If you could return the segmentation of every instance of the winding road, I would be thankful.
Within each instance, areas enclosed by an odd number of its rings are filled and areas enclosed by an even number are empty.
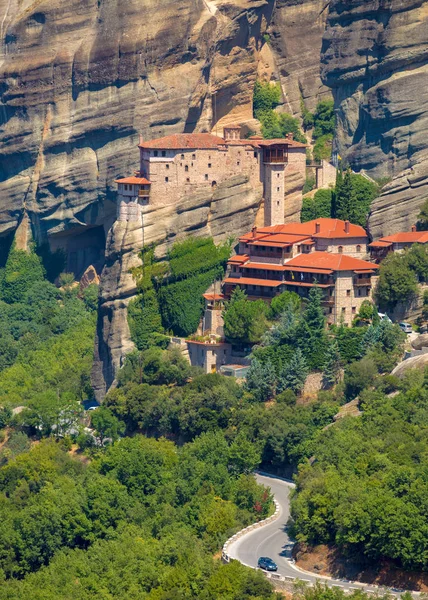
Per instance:
[[[286,480],[264,474],[257,474],[256,478],[258,482],[266,486],[270,487],[279,508],[278,518],[250,531],[227,544],[227,555],[247,566],[257,568],[258,557],[265,556],[272,558],[278,564],[278,574],[284,577],[297,578],[310,585],[318,581],[326,584],[330,587],[338,587],[351,592],[357,589],[363,590],[368,593],[381,593],[387,591],[391,594],[398,597],[403,590],[390,589],[362,583],[325,577],[299,569],[292,559],[292,553],[293,543],[287,535],[286,526],[290,513],[290,505],[289,496],[294,484]]]

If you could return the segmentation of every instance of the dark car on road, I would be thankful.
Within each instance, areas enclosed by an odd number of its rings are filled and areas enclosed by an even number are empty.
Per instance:
[[[269,571],[277,571],[278,568],[275,562],[271,559],[267,557],[260,557],[258,561],[258,567],[264,570]]]

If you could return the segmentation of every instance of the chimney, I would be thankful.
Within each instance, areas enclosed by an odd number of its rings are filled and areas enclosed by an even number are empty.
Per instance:
[[[416,232],[417,230],[416,225],[413,225],[411,228],[411,230],[412,232]]]
[[[321,227],[319,222],[316,222],[315,225],[315,232],[316,234],[320,233],[320,229]]]
[[[286,135],[286,139],[290,141],[293,141],[294,134],[292,133],[287,133]]]
[[[255,225],[252,229],[252,237],[255,238],[256,236],[257,228]]]
[[[139,134],[139,144],[142,144],[143,142],[143,135],[141,134]]]
[[[344,225],[345,227],[345,233],[349,234],[350,228],[350,222],[347,220],[346,220]]]

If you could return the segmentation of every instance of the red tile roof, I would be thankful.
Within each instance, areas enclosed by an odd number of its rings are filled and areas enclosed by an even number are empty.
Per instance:
[[[253,137],[248,139],[230,140],[226,140],[222,137],[208,133],[194,133],[188,134],[185,133],[181,134],[174,134],[160,138],[140,143],[138,147],[149,149],[172,149],[176,150],[185,149],[204,149],[215,148],[226,145],[246,145],[256,147],[267,147],[273,145],[286,145],[293,147],[305,148],[306,145],[287,138],[264,140],[263,138]],[[224,127],[229,128],[238,128],[239,126],[232,125]]]
[[[290,261],[284,266],[284,270],[289,271],[296,271],[306,273],[311,273],[326,274],[328,275],[333,273],[333,270],[324,268],[306,267],[290,267],[288,266]]]
[[[207,294],[203,294],[203,297],[208,300],[214,300],[212,301],[218,300],[222,300],[226,297],[222,294],[212,293],[205,293]]]
[[[345,221],[339,219],[325,218],[321,218],[304,223],[293,223],[257,228],[256,235],[260,240],[264,236],[271,236],[275,234],[299,235],[307,237],[337,239],[356,238],[367,238],[367,234],[363,227],[349,223],[349,232],[345,233]],[[249,232],[239,239],[243,241],[247,241],[253,237],[253,233]],[[319,233],[316,233],[317,224],[319,224]]]
[[[410,232],[401,232],[388,236],[380,238],[379,242],[402,243],[428,243],[428,232],[424,231],[416,232],[418,231]]]
[[[280,265],[268,263],[247,262],[246,264],[242,265],[242,268],[247,269],[260,269],[274,271],[285,271],[286,269],[285,265]]]
[[[392,246],[392,242],[381,241],[377,241],[369,244],[369,247],[372,248],[381,248],[390,247]]]
[[[257,245],[255,246],[265,245],[281,245],[279,246],[287,245],[291,245],[295,243],[298,243],[306,239],[307,236],[303,235],[297,236],[299,235],[273,234],[272,235],[268,235],[255,240],[254,242],[251,241],[247,242],[251,245]]]
[[[283,284],[283,281],[265,279],[247,278],[246,277],[236,278],[231,277],[225,279],[224,282],[225,284],[244,285],[256,285],[268,287],[277,287]]]
[[[145,178],[142,178],[133,176],[129,176],[131,177],[123,178],[115,180],[115,183],[126,184],[134,184],[139,185],[146,184],[150,184],[152,183]]]
[[[370,262],[348,256],[343,254],[317,251],[307,254],[302,254],[292,259],[286,263],[288,269],[297,271],[302,267],[308,269],[316,268],[317,269],[337,271],[358,271],[367,270],[374,271],[378,269],[378,266]]]
[[[228,262],[231,263],[236,263],[241,264],[246,262],[249,258],[249,256],[245,254],[246,255],[236,255],[231,257]]]
[[[201,149],[217,148],[220,145],[224,145],[225,141],[223,138],[209,133],[198,133],[184,134],[175,134],[145,142],[140,143],[138,147],[149,149]]]

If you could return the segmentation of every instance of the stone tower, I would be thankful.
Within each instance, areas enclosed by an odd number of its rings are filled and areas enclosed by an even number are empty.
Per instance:
[[[284,185],[285,169],[288,162],[288,145],[282,140],[267,140],[260,144],[263,150],[263,172],[264,194],[265,207],[264,208],[264,226],[270,226],[283,224],[284,220]]]

